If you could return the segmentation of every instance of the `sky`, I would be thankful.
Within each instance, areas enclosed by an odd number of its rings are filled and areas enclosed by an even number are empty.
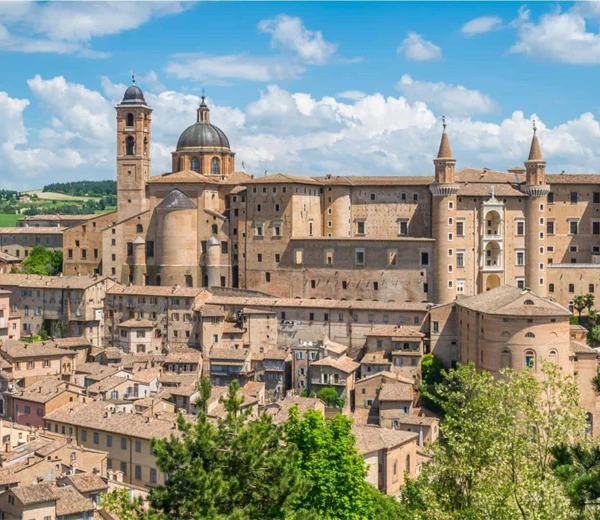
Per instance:
[[[600,2],[246,2],[0,2],[0,189],[37,189],[49,182],[115,178],[115,106],[121,99],[133,72],[153,111],[152,130],[152,174],[169,171],[171,154],[182,131],[196,121],[195,111],[204,88],[211,111],[211,122],[227,132],[238,168],[257,175],[280,172],[304,175],[432,175],[444,115],[457,166],[506,170],[525,161],[535,120],[549,172],[600,173]]]

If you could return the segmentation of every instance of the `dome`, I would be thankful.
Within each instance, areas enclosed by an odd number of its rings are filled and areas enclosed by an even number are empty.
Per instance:
[[[126,89],[122,102],[122,104],[146,104],[143,92],[137,85],[134,84]]]
[[[229,149],[230,145],[228,139],[222,130],[208,122],[197,122],[185,130],[181,135],[177,144],[177,152],[183,149],[207,147],[212,148],[225,148]]]
[[[168,193],[156,207],[156,209],[165,210],[169,211],[172,210],[180,210],[197,209],[196,204],[184,193],[180,190],[175,188]]]
[[[202,99],[197,111],[197,122],[185,130],[181,135],[177,144],[177,152],[184,149],[207,148],[225,148],[230,149],[230,145],[227,137],[221,129],[210,123],[210,111],[205,102],[205,98],[203,94]]]

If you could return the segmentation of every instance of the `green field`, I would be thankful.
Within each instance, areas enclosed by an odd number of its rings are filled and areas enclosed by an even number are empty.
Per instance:
[[[62,193],[46,192],[39,190],[32,190],[22,193],[29,195],[37,195],[40,200],[44,200],[69,201],[84,201],[92,199],[97,201],[100,197],[73,196]]]
[[[15,227],[18,219],[21,218],[21,215],[15,214],[4,214],[0,213],[0,227]]]

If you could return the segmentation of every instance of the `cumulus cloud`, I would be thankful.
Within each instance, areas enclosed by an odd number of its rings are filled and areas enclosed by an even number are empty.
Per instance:
[[[248,172],[257,174],[267,170],[309,175],[338,174],[383,175],[428,175],[433,173],[432,160],[440,140],[442,106],[439,99],[446,97],[468,108],[448,117],[448,131],[458,167],[470,166],[503,169],[522,163],[527,156],[531,137],[532,119],[536,119],[543,150],[550,171],[593,172],[600,160],[597,143],[600,138],[600,124],[593,114],[587,113],[550,127],[537,115],[516,111],[498,122],[490,122],[473,114],[475,105],[482,114],[490,102],[483,94],[442,83],[425,83],[404,75],[402,91],[398,96],[385,96],[380,93],[316,97],[306,92],[293,92],[271,84],[244,108],[224,105],[217,99],[208,99],[212,122],[225,131],[235,152],[238,166],[244,161]],[[104,179],[115,177],[115,115],[113,106],[120,101],[126,86],[103,77],[101,93],[62,77],[46,78],[35,76],[27,82],[44,123],[42,128],[27,128],[29,100],[0,93],[0,168],[6,185],[22,189],[39,187],[49,180]],[[170,90],[155,92],[144,89],[147,102],[153,107],[152,150],[152,173],[169,171],[172,152],[182,131],[195,122],[199,96]]]
[[[588,6],[576,5],[564,12],[559,8],[550,13],[543,14],[537,22],[532,20],[530,11],[522,7],[517,18],[510,25],[517,30],[517,40],[509,51],[554,61],[575,64],[600,64],[600,34],[588,29],[588,18],[597,14],[598,7],[594,5]]]
[[[422,101],[448,115],[463,115],[487,113],[494,112],[498,108],[496,103],[490,98],[477,90],[471,90],[461,85],[450,85],[442,82],[436,83],[414,80],[410,75],[404,74],[396,86],[398,90],[402,91],[406,98],[412,101]]]
[[[403,54],[406,59],[412,61],[434,61],[442,58],[442,51],[440,47],[425,39],[419,34],[415,32],[409,32],[406,37],[398,48],[396,52]]]
[[[31,53],[53,53],[66,54],[75,53],[88,57],[106,57],[107,53],[91,49],[90,43],[93,38],[116,34],[139,27],[153,19],[182,12],[184,8],[180,2],[151,2],[140,8],[141,4],[134,2],[51,2],[47,3],[27,2],[8,2],[9,5],[4,4],[0,9],[0,49],[7,51]]]
[[[465,23],[461,30],[463,34],[470,36],[489,32],[500,28],[503,20],[497,16],[483,16],[481,17],[475,18]]]
[[[274,47],[280,47],[290,50],[295,53],[301,61],[310,64],[325,64],[335,52],[338,44],[327,42],[320,31],[312,31],[307,29],[300,18],[286,15],[280,15],[275,18],[260,21],[258,25],[259,30],[272,35],[271,44]]]

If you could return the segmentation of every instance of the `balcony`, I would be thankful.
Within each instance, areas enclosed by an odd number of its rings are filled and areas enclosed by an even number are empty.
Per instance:
[[[313,385],[328,386],[346,386],[346,379],[340,379],[330,378],[326,381],[321,378],[312,378],[311,380],[311,384]]]

